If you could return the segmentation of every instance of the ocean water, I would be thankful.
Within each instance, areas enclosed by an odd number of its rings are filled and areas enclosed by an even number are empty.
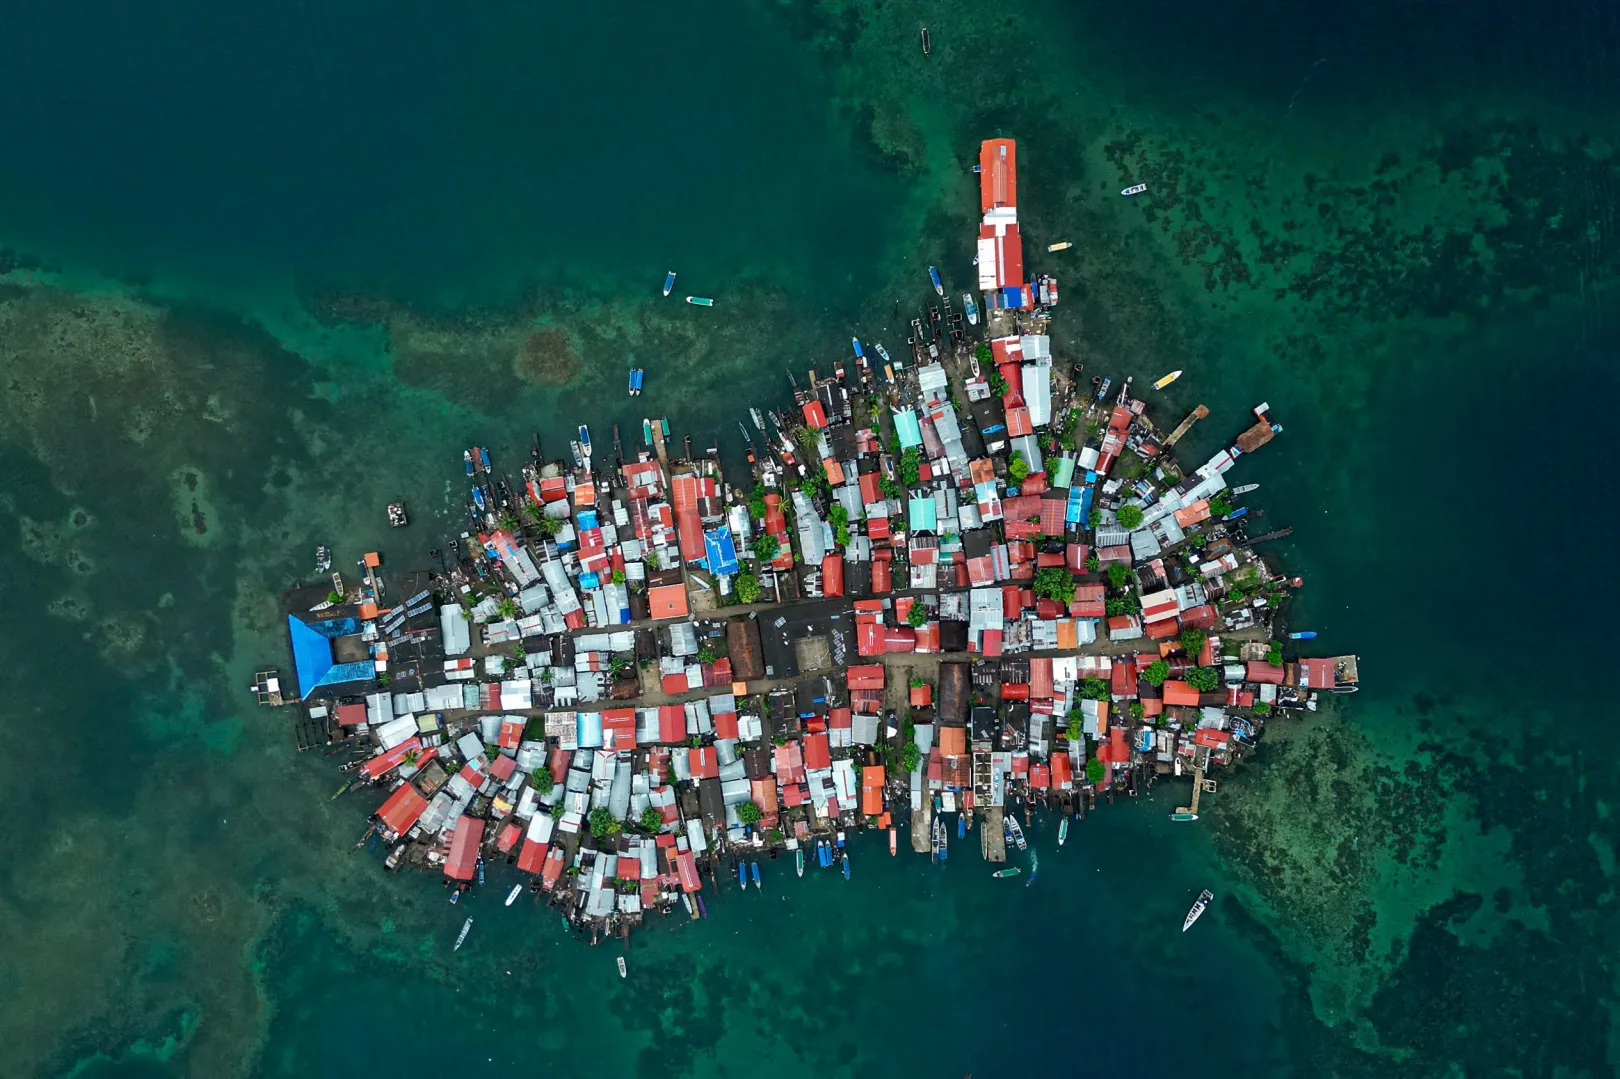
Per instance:
[[[5,5],[0,57],[11,77],[0,135],[0,575],[5,597],[1,778],[15,808],[0,892],[0,1073],[31,1076],[350,1075],[444,1066],[475,1074],[618,1069],[640,1074],[1166,1074],[1196,1064],[1213,1075],[1608,1075],[1620,1068],[1614,960],[1618,779],[1606,749],[1611,459],[1606,415],[1615,394],[1616,13],[1599,4],[1202,8],[1174,0],[1107,8],[1024,0],[987,13],[898,2],[549,9],[503,2],[458,12],[341,0],[323,5]],[[622,981],[608,949],[585,946],[491,880],[466,948],[450,952],[463,914],[430,878],[389,876],[354,844],[372,804],[341,797],[332,760],[295,754],[284,716],[253,710],[243,690],[256,665],[283,663],[273,592],[307,572],[314,544],[410,566],[454,523],[461,444],[521,455],[536,430],[555,452],[575,422],[636,427],[644,410],[732,454],[745,405],[785,400],[785,370],[829,365],[854,333],[895,346],[935,263],[958,290],[971,280],[974,148],[992,134],[1017,137],[1029,264],[1061,278],[1058,354],[1116,378],[1188,371],[1153,407],[1166,422],[1205,402],[1188,457],[1223,446],[1264,400],[1286,431],[1239,470],[1267,520],[1296,529],[1276,553],[1305,577],[1292,622],[1362,659],[1365,690],[1314,722],[1274,728],[1256,757],[1223,777],[1198,828],[1169,825],[1180,788],[1098,809],[1056,850],[1054,818],[1037,822],[1038,881],[994,881],[967,844],[942,869],[859,844],[851,881],[768,865],[761,893],[719,889],[702,924],[678,917],[635,936]],[[1221,897],[1193,934],[1174,929],[1201,886]],[[649,393],[631,408],[621,392],[631,361],[649,368]],[[413,528],[386,530],[383,503],[410,501]],[[657,295],[666,268],[681,271],[677,299]],[[718,297],[712,311],[678,303],[686,290]]]

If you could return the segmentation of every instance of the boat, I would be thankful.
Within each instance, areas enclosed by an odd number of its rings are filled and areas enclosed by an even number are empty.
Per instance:
[[[650,447],[653,443],[653,435],[651,422],[649,418],[643,418],[643,433],[644,443]]]
[[[1158,379],[1153,385],[1155,390],[1161,390],[1181,377],[1183,371],[1178,369]]]
[[[331,554],[328,547],[322,545],[317,547],[316,554],[316,564],[315,573],[324,574],[330,571],[331,561]]]
[[[1145,192],[1148,186],[1147,184],[1141,183],[1123,189],[1121,193],[1124,196],[1133,196]]]
[[[1231,493],[1234,495],[1240,495],[1252,492],[1258,489],[1260,485],[1257,483],[1250,483],[1233,488]]]
[[[583,453],[588,460],[591,450],[591,438],[587,424],[580,424],[578,428],[578,439]]]
[[[663,296],[667,297],[671,294],[676,278],[676,271],[668,271],[665,280],[663,287]]]
[[[458,952],[468,935],[473,924],[473,917],[468,917],[465,921],[456,939],[453,950]]]
[[[449,899],[450,905],[456,905],[459,901],[461,894],[461,890],[457,888],[452,890]]]
[[[803,878],[805,863],[804,852],[801,847],[795,851],[795,860],[796,876]]]
[[[700,918],[707,918],[706,904],[703,896],[699,894],[695,896],[697,904]]]
[[[573,458],[577,467],[584,468],[584,458],[581,446],[577,439],[575,440],[570,440],[570,447]]]
[[[484,883],[485,873],[485,864],[483,858],[479,857],[476,864],[477,879],[477,883],[481,885]]]
[[[692,918],[697,918],[697,910],[690,893],[683,893],[682,898],[685,906],[689,914]]]
[[[1170,819],[1176,822],[1190,822],[1199,820],[1198,815],[1189,811],[1182,810],[1171,814]]]
[[[506,899],[504,905],[511,906],[522,892],[522,885],[518,884],[513,886]]]
[[[1002,879],[1014,877],[1021,873],[1021,868],[1015,866],[1001,869],[993,872],[992,877],[998,879]]]
[[[1015,818],[1009,814],[1006,818],[1007,829],[1019,851],[1027,850],[1027,841],[1021,827]]]
[[[846,880],[850,879],[851,874],[849,853],[845,852],[842,858],[842,874]]]
[[[1316,631],[1298,631],[1289,634],[1289,639],[1294,640],[1313,640],[1317,636]]]
[[[486,510],[486,503],[484,494],[482,488],[474,486],[471,490],[471,496],[478,509],[482,511]]]
[[[877,343],[873,347],[885,365],[892,363],[885,348],[881,343]]]
[[[891,856],[896,856],[897,852],[897,829],[892,827],[889,830],[889,845]]]
[[[739,429],[746,443],[751,444],[752,440],[748,433],[745,425],[740,421],[738,421]]]
[[[922,53],[926,56],[931,55],[931,36],[928,29],[925,25],[920,32]]]
[[[1107,395],[1111,386],[1111,377],[1103,377],[1096,383],[1097,387],[1094,398],[1094,403],[1100,403]]]
[[[1062,241],[1049,245],[1047,250],[1050,252],[1058,252],[1072,248],[1073,243],[1069,241]]]
[[[624,957],[621,956],[616,959],[617,968],[621,978],[627,978],[627,965]]]
[[[470,476],[474,474],[474,464],[471,450],[464,450],[464,464],[466,475]]]
[[[858,358],[864,360],[865,358],[861,344],[858,338],[852,338],[852,343],[854,355]]]
[[[761,890],[761,880],[759,867],[757,861],[750,862],[750,873],[752,881],[756,890]]]
[[[747,865],[739,861],[737,865],[740,887],[746,891],[748,882]]]
[[[641,380],[643,373],[642,369],[638,368],[633,368],[629,370],[628,383],[628,391],[629,395],[634,396],[639,395],[641,388]]]
[[[959,814],[957,824],[957,837],[960,839],[966,837],[966,822],[965,815]]]
[[[1207,888],[1202,890],[1199,896],[1188,912],[1184,920],[1182,932],[1185,932],[1200,918],[1214,898],[1213,892]]]
[[[711,307],[715,304],[712,298],[693,296],[686,296],[687,303],[699,306]]]
[[[969,293],[962,294],[964,312],[967,320],[970,325],[978,325],[979,309]]]
[[[936,292],[940,296],[944,296],[944,289],[940,275],[936,267],[930,266],[929,273],[932,284]]]
[[[836,846],[842,849],[845,845],[846,836],[844,831],[840,829],[835,832]]]
[[[751,407],[750,410],[751,417],[757,429],[763,434],[768,434],[762,415],[757,407]]]
[[[1065,844],[1070,822],[1066,816],[1060,822],[1058,844],[1060,848]]]
[[[1223,520],[1235,520],[1243,517],[1247,515],[1249,511],[1247,507],[1239,507],[1224,517]]]

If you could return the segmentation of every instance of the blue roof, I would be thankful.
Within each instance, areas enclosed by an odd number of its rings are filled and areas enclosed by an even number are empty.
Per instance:
[[[925,531],[932,532],[937,530],[937,517],[935,500],[929,496],[911,498],[909,502],[909,514],[910,530],[915,531]]]
[[[331,639],[360,632],[360,622],[352,616],[313,622],[306,622],[294,615],[288,615],[288,626],[301,699],[307,698],[317,687],[372,677],[376,670],[370,660],[338,665],[334,663]]]
[[[923,441],[920,431],[919,422],[913,411],[908,410],[894,415],[894,424],[902,449],[920,446]]]
[[[711,572],[720,576],[735,575],[740,571],[733,538],[731,532],[726,527],[717,527],[705,532],[705,540],[706,564]]]

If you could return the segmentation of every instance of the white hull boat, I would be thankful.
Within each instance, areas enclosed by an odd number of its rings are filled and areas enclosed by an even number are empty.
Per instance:
[[[1190,909],[1185,917],[1182,931],[1186,932],[1203,914],[1214,897],[1213,892],[1208,889],[1204,889]]]

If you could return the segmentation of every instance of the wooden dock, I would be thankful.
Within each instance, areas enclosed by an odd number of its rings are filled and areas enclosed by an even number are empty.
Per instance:
[[[1201,404],[1186,416],[1161,445],[1162,450],[1168,450],[1188,432],[1196,422],[1208,416],[1209,412],[1207,407]]]
[[[1000,807],[992,807],[986,811],[984,820],[979,830],[982,855],[987,862],[1002,863],[1006,861],[1004,810]]]
[[[932,798],[925,798],[923,809],[911,811],[911,845],[914,852],[927,855],[932,853]]]

